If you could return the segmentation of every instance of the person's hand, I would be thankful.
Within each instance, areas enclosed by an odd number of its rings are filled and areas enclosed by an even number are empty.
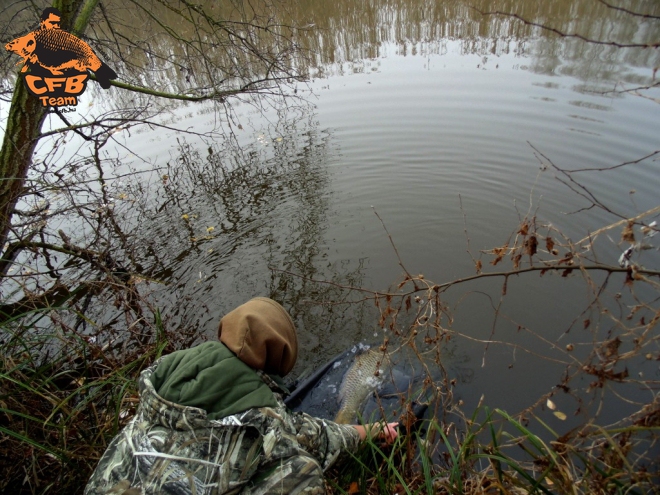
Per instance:
[[[397,422],[393,422],[389,423],[376,423],[364,425],[352,425],[359,433],[361,440],[365,440],[368,434],[372,437],[385,441],[388,444],[392,444],[398,436],[397,428],[398,424]]]
[[[397,422],[392,422],[384,425],[378,434],[377,438],[378,438],[386,442],[388,445],[394,443],[394,442],[398,436],[398,432],[397,428],[398,424]],[[374,426],[380,426],[379,424]]]

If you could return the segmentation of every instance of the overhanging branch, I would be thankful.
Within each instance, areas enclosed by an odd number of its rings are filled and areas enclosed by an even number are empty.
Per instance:
[[[580,265],[568,266],[564,265],[546,266],[534,266],[515,270],[495,272],[487,272],[456,279],[446,282],[429,286],[425,285],[422,287],[415,286],[415,289],[405,292],[396,292],[378,291],[364,288],[341,284],[329,281],[310,278],[290,271],[271,267],[268,268],[273,271],[286,274],[312,282],[317,283],[331,285],[343,289],[366,293],[379,297],[405,297],[420,292],[425,292],[430,289],[437,292],[448,289],[452,286],[479,279],[495,277],[503,277],[507,280],[510,276],[533,272],[562,271],[605,271],[609,273],[625,273],[633,276],[636,274],[660,277],[660,271],[640,268],[623,268],[607,265],[593,264],[595,265]]]
[[[613,46],[619,48],[656,48],[660,47],[660,43],[651,43],[647,44],[641,43],[618,43],[616,42],[592,39],[578,33],[567,33],[542,23],[531,21],[518,14],[501,11],[483,11],[475,7],[470,7],[482,15],[496,15],[514,18],[522,22],[527,25],[534,26],[554,33],[562,37],[569,38],[576,38],[588,43],[600,45]]]

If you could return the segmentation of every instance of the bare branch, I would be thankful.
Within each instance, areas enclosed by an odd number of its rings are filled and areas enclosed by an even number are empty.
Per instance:
[[[453,286],[480,279],[496,277],[503,277],[507,279],[511,276],[534,272],[562,271],[562,272],[575,270],[592,271],[603,271],[609,273],[622,273],[655,276],[660,277],[660,271],[641,268],[624,268],[601,264],[596,265],[564,266],[532,266],[515,270],[496,272],[484,272],[470,276],[456,279],[446,282],[432,285],[431,289],[436,292],[443,291]],[[376,297],[404,297],[428,290],[427,286],[422,287],[415,285],[414,289],[403,292],[395,292],[381,291],[352,286],[329,281],[312,278],[287,270],[269,267],[273,271],[290,275],[311,282],[330,285],[340,288],[372,295]],[[423,280],[418,278],[408,279],[413,283]],[[346,301],[346,305],[355,301]]]
[[[660,154],[660,150],[657,150],[643,157],[636,160],[628,161],[614,166],[608,167],[597,167],[589,168],[573,169],[569,171],[565,171],[568,173],[592,171],[605,171],[612,170],[633,164],[637,164],[647,159],[655,156]]]
[[[604,0],[597,0],[601,3],[611,9],[623,12],[627,14],[643,18],[656,19],[660,19],[660,16],[657,16],[649,14],[645,14],[629,10],[622,7],[615,6],[609,3]]]
[[[387,228],[382,219],[377,212],[373,206],[372,207],[375,214],[380,221],[384,229],[387,234],[391,244],[394,250],[398,260],[399,266],[403,269],[406,274],[408,279],[413,281],[416,290],[417,286],[412,275],[408,271],[403,264],[402,260],[391,236]]]
[[[620,220],[605,227],[599,229],[591,233],[577,242],[576,245],[580,245],[586,241],[592,242],[598,235],[602,233],[629,223],[635,223],[645,217],[656,214],[660,213],[660,205],[650,209],[633,217]]]
[[[518,14],[500,11],[484,11],[472,6],[471,8],[483,15],[495,15],[509,17],[517,19],[527,25],[534,26],[554,33],[565,38],[573,38],[581,40],[588,43],[600,45],[613,46],[619,48],[656,48],[660,47],[660,43],[651,43],[647,44],[635,43],[619,43],[611,41],[596,40],[587,37],[578,33],[565,33],[558,29],[549,26],[545,24],[531,21]]]
[[[248,88],[244,88],[232,90],[220,91],[215,91],[209,94],[197,96],[192,95],[178,94],[160,91],[155,90],[122,82],[117,80],[114,80],[109,83],[116,87],[129,90],[138,93],[145,94],[162,98],[176,100],[198,102],[212,100],[221,100],[230,96],[234,96],[241,93],[245,93]],[[93,75],[89,78],[94,78]]]

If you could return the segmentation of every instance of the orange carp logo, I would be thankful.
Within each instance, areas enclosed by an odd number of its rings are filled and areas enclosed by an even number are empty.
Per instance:
[[[84,92],[89,76],[88,70],[92,72],[103,89],[110,88],[110,80],[117,78],[117,74],[111,68],[101,61],[88,44],[60,28],[61,13],[55,8],[50,7],[43,11],[39,28],[4,45],[5,49],[22,57],[23,66],[21,72],[24,76],[24,81],[29,91],[41,101],[44,106],[58,107],[63,106],[75,106],[78,102],[77,97]]]

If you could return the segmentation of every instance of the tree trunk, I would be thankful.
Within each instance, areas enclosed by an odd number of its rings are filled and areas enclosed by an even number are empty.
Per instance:
[[[11,223],[12,214],[22,190],[32,159],[32,155],[38,140],[37,138],[46,114],[46,109],[37,98],[29,93],[20,77],[16,84],[6,126],[6,130],[0,155],[0,249],[4,253]]]
[[[5,134],[0,152],[0,253],[4,253],[10,230],[12,215],[23,188],[47,110],[36,97],[29,93],[21,77],[18,76],[8,117]],[[62,12],[61,23],[62,29],[70,29],[72,33],[78,35],[83,32],[87,24],[91,13],[99,0],[88,0],[78,15],[83,0],[57,0],[52,4]]]

